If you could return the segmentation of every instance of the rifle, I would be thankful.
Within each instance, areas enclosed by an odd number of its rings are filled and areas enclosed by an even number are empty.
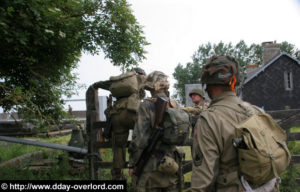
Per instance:
[[[105,112],[106,118],[107,119],[106,122],[107,122],[105,126],[103,136],[104,138],[109,139],[111,136],[112,129],[112,125],[110,111],[112,107],[112,95],[110,94],[108,98],[107,96],[107,108]]]
[[[140,157],[135,165],[134,173],[139,179],[139,177],[143,171],[144,167],[150,158],[150,157],[154,150],[158,140],[162,135],[163,133],[163,128],[159,126],[163,119],[167,104],[168,104],[168,100],[158,97],[155,103],[155,120],[151,135],[149,139],[148,144],[144,150],[143,151]]]

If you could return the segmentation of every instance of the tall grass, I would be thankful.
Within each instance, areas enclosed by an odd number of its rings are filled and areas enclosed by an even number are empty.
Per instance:
[[[14,167],[10,167],[2,168],[0,172],[0,179],[3,180],[85,180],[89,179],[89,174],[87,169],[83,172],[76,175],[71,175],[70,173],[71,167],[68,160],[68,152],[60,150],[50,150],[46,148],[28,145],[16,144],[12,143],[0,142],[0,163],[14,158],[29,153],[37,151],[43,151],[43,159],[52,159],[51,168],[49,169],[44,169],[36,171],[31,170],[25,165]],[[35,138],[37,137],[25,138],[28,139],[32,139],[44,142],[51,143],[66,145],[69,142],[71,135],[61,136],[50,138]],[[87,159],[86,161],[86,168],[87,166]]]

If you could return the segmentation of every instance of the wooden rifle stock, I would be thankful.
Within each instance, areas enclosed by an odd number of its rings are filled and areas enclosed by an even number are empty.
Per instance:
[[[155,121],[154,125],[152,129],[152,133],[149,139],[148,145],[147,146],[143,151],[135,166],[134,173],[137,177],[139,177],[143,171],[144,167],[150,158],[155,148],[157,142],[160,137],[162,136],[163,130],[160,126],[159,128],[160,123],[163,121],[164,113],[165,113],[168,101],[169,100],[163,99],[165,98],[158,97],[155,103]]]

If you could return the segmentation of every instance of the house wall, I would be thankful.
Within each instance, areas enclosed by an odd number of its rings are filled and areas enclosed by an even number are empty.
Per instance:
[[[245,84],[242,90],[243,94],[242,93],[243,100],[247,101],[251,103],[260,107],[264,107],[265,110],[281,110],[286,108],[287,105],[291,109],[300,109],[300,65],[294,60],[285,55],[282,55],[272,64],[268,67],[256,77],[251,80]],[[286,91],[285,87],[284,72],[288,71],[292,72],[293,80],[293,90]]]

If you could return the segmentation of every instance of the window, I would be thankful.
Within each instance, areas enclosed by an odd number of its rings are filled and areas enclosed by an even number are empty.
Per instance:
[[[285,71],[284,73],[284,77],[285,89],[287,91],[293,90],[293,79],[292,72]]]

